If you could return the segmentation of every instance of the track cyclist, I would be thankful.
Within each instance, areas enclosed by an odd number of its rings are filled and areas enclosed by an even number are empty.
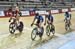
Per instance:
[[[36,25],[37,27],[39,32],[41,32],[41,29],[43,21],[44,21],[43,16],[39,15],[39,13],[36,13],[33,21],[31,25],[32,27],[36,19],[37,21],[36,20]]]
[[[48,25],[53,25],[53,21],[54,19],[51,13],[47,14],[45,17],[45,21],[44,25],[46,25],[46,21]]]
[[[71,23],[70,19],[71,21],[71,15],[68,11],[66,12],[65,13],[65,17],[64,21],[67,22],[68,19],[70,24],[71,24]]]
[[[55,32],[55,26],[53,25],[53,21],[54,19],[52,15],[51,14],[51,13],[47,14],[45,17],[45,21],[44,25],[46,25],[47,22],[48,25],[46,27],[46,32],[47,36],[50,36],[51,31],[54,36]]]
[[[12,13],[14,15],[10,16],[9,23],[13,18],[14,22],[15,23],[18,25],[19,24],[19,20],[21,15],[21,13],[19,9],[18,4],[16,4],[15,9],[14,7],[14,11],[11,7]]]
[[[22,21],[19,20],[21,15],[21,13],[19,9],[18,5],[17,3],[14,9],[11,8],[13,12],[12,11],[13,15],[11,16],[10,17],[9,22],[12,22],[9,24],[9,30],[11,34],[15,34],[13,33],[17,30],[19,30],[20,33],[22,33],[23,29],[24,26]],[[13,21],[11,21],[11,20],[12,20]]]
[[[65,24],[65,29],[67,30],[72,28],[70,28],[71,22],[71,14],[69,12],[65,12],[65,20],[64,18]]]

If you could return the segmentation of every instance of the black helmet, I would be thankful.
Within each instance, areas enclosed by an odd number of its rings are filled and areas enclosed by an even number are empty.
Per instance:
[[[68,10],[67,12],[64,13],[68,14]]]
[[[40,14],[38,13],[34,14],[37,16]]]

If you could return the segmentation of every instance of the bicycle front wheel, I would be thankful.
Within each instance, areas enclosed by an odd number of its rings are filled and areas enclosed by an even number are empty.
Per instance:
[[[33,41],[36,37],[37,32],[38,32],[37,28],[34,28],[31,33],[31,38]]]

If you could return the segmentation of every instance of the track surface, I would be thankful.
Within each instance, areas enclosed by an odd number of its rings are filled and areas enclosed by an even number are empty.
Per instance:
[[[49,42],[51,42],[50,45],[51,43],[50,47],[50,49],[57,49],[59,48],[54,48],[56,44],[57,41],[57,44],[58,45],[60,45],[57,47],[61,47],[61,45],[63,45],[65,42],[64,41],[66,40],[66,42],[69,40],[67,40],[68,39],[63,40],[65,38],[61,38],[63,37],[67,36],[65,35],[68,34],[73,31],[75,31],[75,12],[71,12],[72,16],[72,21],[71,19],[72,24],[71,28],[73,28],[69,31],[65,31],[64,27],[65,29],[64,24],[64,13],[60,14],[56,14],[52,16],[54,16],[54,24],[56,29],[55,36],[53,36],[47,37],[45,31],[42,39],[41,41],[37,35],[37,37],[35,41],[32,41],[31,38],[31,32],[33,27],[30,27],[31,22],[33,21],[33,17],[32,16],[30,17],[21,17],[21,21],[23,21],[24,25],[24,30],[22,34],[20,35],[17,30],[16,33],[15,31],[16,35],[11,35],[9,32],[9,21],[8,23],[9,18],[0,18],[0,49],[40,49],[39,46],[41,47],[43,45]],[[51,46],[53,44],[54,47]],[[62,43],[60,44],[58,44],[58,43]],[[54,40],[55,42],[53,42]],[[62,42],[59,42],[60,41]]]

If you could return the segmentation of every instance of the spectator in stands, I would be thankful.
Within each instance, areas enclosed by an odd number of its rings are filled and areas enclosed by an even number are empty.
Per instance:
[[[44,8],[48,7],[48,1],[44,0],[45,1],[41,0],[41,2]]]
[[[45,5],[46,1],[47,0],[41,0],[42,5]]]
[[[35,11],[35,8],[30,8],[29,11]]]
[[[54,2],[58,1],[56,0],[50,0],[48,1]]]
[[[52,2],[52,0],[48,0],[51,2]]]
[[[61,4],[66,5],[64,1],[65,0],[61,0]]]
[[[20,0],[24,2],[26,1],[24,0]]]
[[[1,1],[10,1],[8,0],[0,0]]]
[[[57,0],[54,0],[55,3]]]
[[[34,8],[35,10],[33,11],[38,10],[37,7],[38,9],[37,4]]]
[[[46,8],[48,7],[47,4],[44,4],[43,7]]]

